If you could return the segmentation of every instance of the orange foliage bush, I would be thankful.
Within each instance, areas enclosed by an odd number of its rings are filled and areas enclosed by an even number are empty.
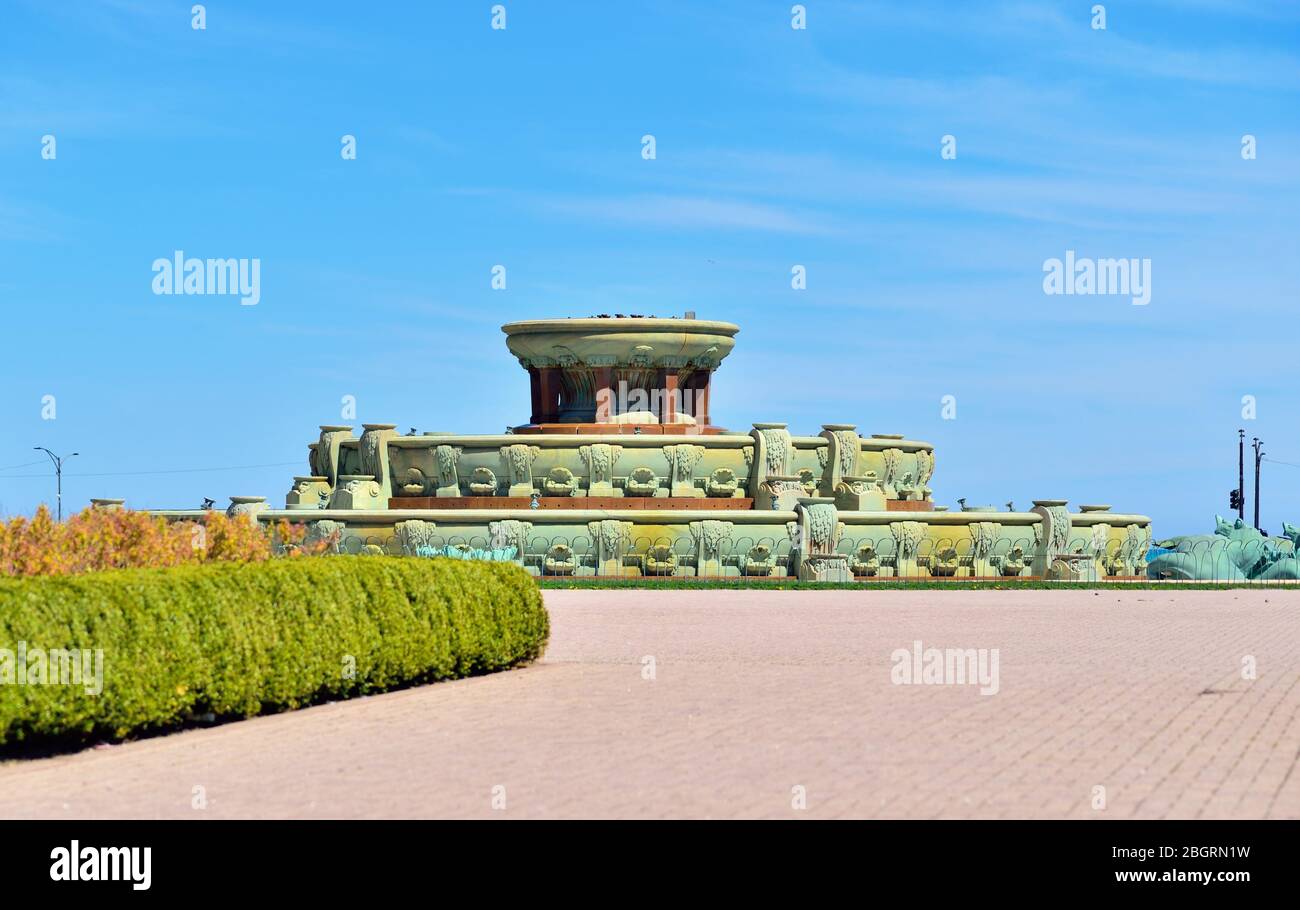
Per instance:
[[[20,516],[0,524],[0,576],[32,576],[67,575],[118,568],[153,568],[213,562],[261,562],[275,555],[298,555],[308,552],[301,544],[306,528],[281,521],[272,526],[255,525],[244,517],[228,518],[222,513],[209,510],[200,521],[171,521],[139,511],[87,509],[61,523],[55,521],[43,505],[30,520]]]

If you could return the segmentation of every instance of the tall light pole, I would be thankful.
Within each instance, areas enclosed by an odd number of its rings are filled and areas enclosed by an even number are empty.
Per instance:
[[[62,464],[65,458],[70,458],[80,454],[75,452],[65,457],[58,456],[47,448],[38,446],[33,449],[43,451],[50,457],[54,465],[56,472],[56,489],[57,511],[57,520],[61,522],[62,513],[61,510],[61,482]]]
[[[1239,478],[1237,498],[1238,502],[1238,518],[1244,522],[1244,429],[1239,429]]]
[[[1259,515],[1260,493],[1260,468],[1263,455],[1262,442],[1257,436],[1253,440],[1253,447],[1255,455],[1254,505],[1254,527],[1258,530],[1260,527]]]

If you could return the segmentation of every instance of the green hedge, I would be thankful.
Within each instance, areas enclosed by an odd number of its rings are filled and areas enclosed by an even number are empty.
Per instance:
[[[21,740],[116,738],[171,727],[197,716],[243,717],[415,683],[496,671],[540,656],[550,628],[537,586],[522,569],[511,564],[364,556],[283,559],[253,564],[215,564],[164,569],[121,570],[58,578],[0,579],[0,649],[8,649],[12,685],[5,676],[6,655],[0,651],[0,745]],[[18,661],[19,641],[29,649],[103,649],[102,693],[89,695],[86,685],[35,685],[37,655]],[[17,684],[20,662],[30,671],[28,684]]]

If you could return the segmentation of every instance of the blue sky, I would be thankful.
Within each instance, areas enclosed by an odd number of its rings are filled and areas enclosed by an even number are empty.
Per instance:
[[[1106,3],[1106,30],[1091,29],[1091,2],[807,3],[807,29],[790,28],[790,2],[592,3],[507,0],[505,30],[491,29],[491,3],[206,3],[207,29],[191,29],[190,1],[4,2],[0,4],[0,291],[8,339],[1,412],[0,513],[27,513],[54,494],[36,445],[80,453],[65,469],[65,506],[117,495],[137,507],[194,507],[203,496],[265,495],[279,505],[320,423],[339,422],[341,397],[356,396],[360,421],[460,432],[494,432],[528,418],[527,382],[497,327],[513,319],[619,312],[696,315],[740,323],[737,348],[715,377],[714,421],[745,432],[753,421],[783,420],[809,435],[833,421],[937,444],[936,499],[994,503],[1059,497],[1153,515],[1157,535],[1208,530],[1236,480],[1235,429],[1267,440],[1265,473],[1264,525],[1300,520],[1300,421],[1296,421],[1296,311],[1300,272],[1300,3],[1244,0]],[[261,259],[261,302],[245,308],[234,296],[154,296],[151,263],[180,249],[193,256]],[[1082,257],[1150,258],[1153,298],[1044,295],[1042,263],[1070,249]],[[808,289],[790,289],[792,265],[807,267]],[[494,264],[507,266],[507,290],[490,289]],[[356,136],[357,160],[340,158],[342,135]],[[1242,395],[1256,396],[1257,419],[1242,421]],[[1256,136],[1258,158],[1242,160],[1242,135]],[[940,157],[942,136],[956,136],[957,159]],[[656,159],[641,158],[642,135],[656,136]],[[957,419],[942,419],[942,396],[956,396]],[[41,158],[44,135],[56,137],[57,158]],[[56,419],[42,419],[45,395],[55,396]]]

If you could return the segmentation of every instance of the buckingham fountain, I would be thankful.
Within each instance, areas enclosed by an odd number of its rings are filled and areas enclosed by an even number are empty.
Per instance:
[[[306,524],[308,537],[339,551],[512,560],[538,576],[793,577],[814,582],[898,578],[1037,578],[1080,580],[1144,576],[1151,519],[1092,504],[1071,511],[1065,499],[1036,500],[1029,512],[965,506],[953,512],[933,501],[934,447],[899,435],[861,434],[853,423],[827,423],[814,435],[795,435],[784,422],[757,423],[740,432],[715,424],[709,403],[714,374],[734,347],[739,327],[726,322],[633,316],[534,320],[504,325],[507,347],[528,375],[531,405],[529,421],[497,435],[401,434],[393,424],[324,425],[309,446],[307,473],[295,477],[282,510],[253,495],[233,497],[227,514]],[[190,518],[201,512],[169,511],[167,517]]]

